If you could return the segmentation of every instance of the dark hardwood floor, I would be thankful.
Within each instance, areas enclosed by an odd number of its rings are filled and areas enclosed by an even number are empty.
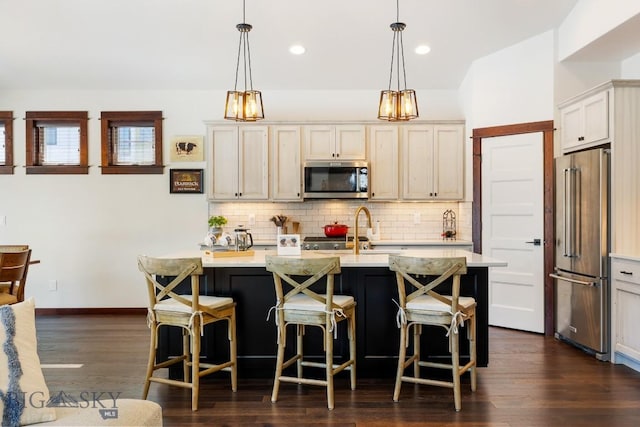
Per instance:
[[[336,407],[332,412],[326,409],[325,388],[282,384],[277,404],[270,403],[272,381],[240,379],[237,393],[231,392],[227,373],[220,373],[203,380],[198,412],[191,412],[189,390],[152,383],[149,399],[161,403],[165,426],[205,425],[210,426],[514,426],[640,426],[640,374],[626,367],[599,361],[577,349],[550,337],[498,328],[490,328],[490,367],[479,369],[478,391],[471,393],[467,379],[463,387],[462,412],[454,412],[452,393],[450,389],[404,384],[399,403],[392,402],[393,385],[391,380],[359,380],[356,391],[349,390],[346,372],[340,375],[335,385]],[[44,369],[45,378],[51,392],[63,391],[72,395],[120,392],[120,398],[139,398],[142,390],[148,348],[149,334],[144,315],[37,315],[37,327],[41,362],[45,364],[81,363],[84,367],[77,369]]]

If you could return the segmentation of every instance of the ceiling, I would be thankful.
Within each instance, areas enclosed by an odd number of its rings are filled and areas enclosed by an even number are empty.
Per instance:
[[[166,89],[227,90],[233,87],[239,34],[234,25],[242,21],[242,0],[0,0],[0,89]],[[246,0],[246,22],[254,26],[250,34],[254,87],[261,90],[299,90],[382,89],[388,85],[392,35],[389,24],[396,20],[396,2],[392,0]],[[407,24],[404,39],[408,86],[420,90],[456,90],[474,60],[559,26],[578,0],[400,0],[400,20]],[[291,55],[287,49],[294,43],[302,43],[308,51],[302,56]],[[420,57],[412,51],[417,44],[429,44],[432,51]]]

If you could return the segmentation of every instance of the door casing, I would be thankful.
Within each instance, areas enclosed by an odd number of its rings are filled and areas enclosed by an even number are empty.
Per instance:
[[[487,138],[528,133],[543,133],[543,178],[544,234],[543,240],[544,254],[544,334],[551,337],[554,333],[554,303],[553,280],[549,276],[553,269],[554,253],[555,248],[554,241],[555,232],[554,227],[555,210],[554,201],[555,194],[554,185],[554,170],[553,166],[554,154],[554,129],[553,120],[545,121],[524,123],[473,129],[472,133],[473,145],[473,191],[472,214],[472,235],[474,251],[478,253],[482,252],[482,164],[481,160],[482,152],[482,140]]]

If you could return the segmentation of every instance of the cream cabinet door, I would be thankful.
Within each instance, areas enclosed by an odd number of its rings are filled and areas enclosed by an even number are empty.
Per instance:
[[[268,200],[268,128],[265,126],[246,126],[239,129],[238,152],[238,159],[239,157],[238,170],[239,177],[238,184],[238,198],[242,200]]]
[[[308,125],[304,127],[305,143],[305,160],[366,160],[366,146],[365,125]]]
[[[210,199],[223,200],[238,199],[238,127],[211,127],[208,131],[208,135],[210,141],[207,160],[208,166],[207,191]]]
[[[271,161],[272,179],[271,198],[275,200],[302,201],[301,160],[300,126],[275,126],[271,128]]]
[[[433,153],[434,135],[433,126],[429,125],[407,125],[402,128],[402,198],[406,200],[424,200],[433,197]]]
[[[366,133],[364,125],[337,125],[335,128],[335,158],[346,160],[366,160]]]
[[[398,127],[394,125],[369,126],[369,136],[368,140],[370,165],[369,170],[369,181],[370,197],[372,201],[393,200],[397,200],[399,193],[399,154]]]
[[[208,134],[210,141],[210,148],[208,158],[208,195],[211,200],[268,200],[268,142],[267,127],[252,126],[248,127],[226,126],[213,126],[208,129]]]
[[[563,153],[566,153],[605,143],[610,138],[609,125],[609,91],[606,90],[595,94],[575,103],[562,107],[560,111],[561,127],[561,145]]]
[[[640,320],[640,262],[634,260],[612,257],[611,264],[612,287],[611,291],[612,307],[611,317],[612,347],[612,361],[616,363],[624,363],[630,360],[640,361],[640,333],[637,327]]]
[[[325,160],[335,158],[335,130],[333,126],[329,125],[310,125],[304,127],[305,143],[305,150],[304,154],[306,160]]]
[[[435,125],[434,130],[433,179],[432,198],[442,200],[461,200],[464,196],[464,140],[463,135],[464,131],[461,125],[450,126],[442,125]]]

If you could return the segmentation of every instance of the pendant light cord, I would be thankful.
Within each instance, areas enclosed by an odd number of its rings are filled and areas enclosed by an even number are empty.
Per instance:
[[[404,24],[400,25],[399,14],[399,0],[396,0],[396,22],[391,25],[391,27],[394,33],[392,44],[392,52],[389,79],[389,90],[390,92],[393,78],[394,58],[396,62],[397,74],[397,85],[398,93],[400,90],[400,60],[402,60],[402,69],[404,88],[406,90],[406,72],[402,32],[404,29]]]
[[[240,61],[241,55],[243,59],[244,85],[244,92],[247,88],[247,75],[250,90],[253,90],[252,80],[251,61],[249,38],[250,25],[246,24],[246,2],[243,0],[242,19],[242,23],[237,26],[240,33],[237,58],[235,79],[234,86],[234,91],[237,91],[237,87]],[[247,66],[248,68],[248,74],[247,71]]]

